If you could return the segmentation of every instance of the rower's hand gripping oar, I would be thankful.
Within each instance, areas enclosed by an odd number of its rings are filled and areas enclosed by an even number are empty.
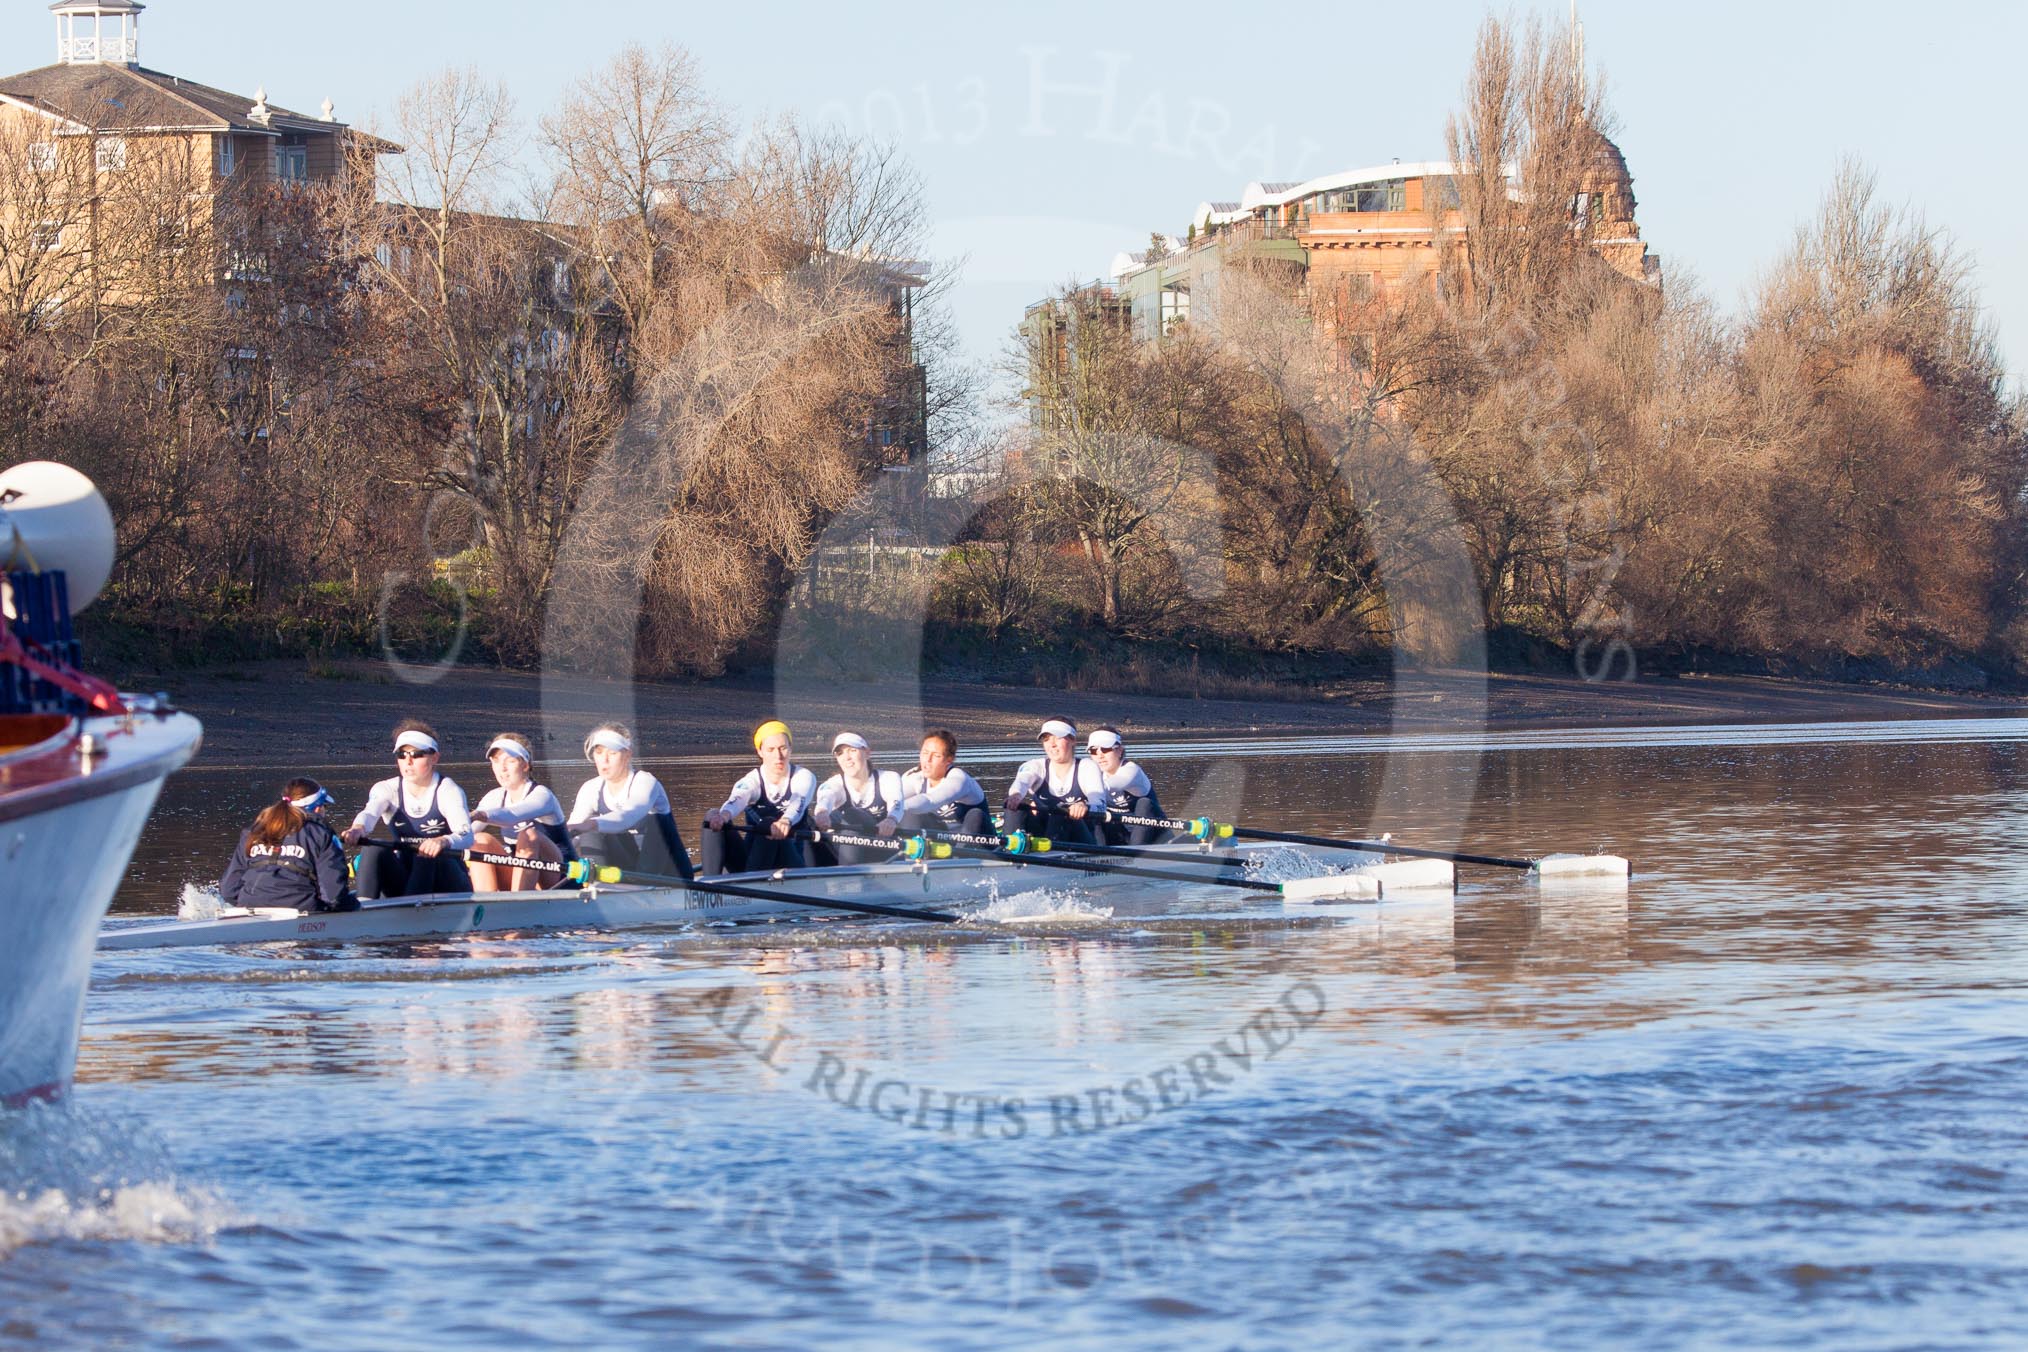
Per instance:
[[[1528,871],[1545,880],[1582,877],[1630,879],[1630,861],[1616,855],[1552,854],[1533,859],[1513,858],[1419,848],[1392,842],[1334,838],[1245,827],[1201,817],[1190,819],[1155,818],[1109,812],[1108,819],[1131,825],[1142,825],[1183,832],[1198,840],[1236,837],[1336,849],[1348,849],[1393,854]]]

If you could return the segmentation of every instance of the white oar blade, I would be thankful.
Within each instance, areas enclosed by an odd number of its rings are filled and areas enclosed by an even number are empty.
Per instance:
[[[1629,879],[1631,875],[1630,862],[1624,857],[1601,854],[1556,854],[1543,857],[1536,862],[1534,871],[1541,882],[1572,881],[1596,882]]]
[[[1346,873],[1286,881],[1281,884],[1282,895],[1286,901],[1307,902],[1344,900],[1377,900],[1382,886],[1379,880],[1363,873]]]
[[[1386,894],[1407,890],[1456,890],[1455,867],[1450,861],[1441,859],[1407,859],[1368,866],[1358,871],[1377,880]]]

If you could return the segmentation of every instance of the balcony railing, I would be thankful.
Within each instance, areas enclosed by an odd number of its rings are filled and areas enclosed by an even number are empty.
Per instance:
[[[78,36],[60,40],[60,59],[70,64],[90,64],[108,61],[132,63],[138,60],[138,36],[122,37]]]

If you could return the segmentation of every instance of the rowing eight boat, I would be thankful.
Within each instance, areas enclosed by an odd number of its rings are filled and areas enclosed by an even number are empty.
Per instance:
[[[845,902],[962,905],[990,902],[1008,891],[1070,885],[1115,896],[1131,891],[1214,889],[1218,877],[1239,877],[1266,846],[1218,850],[1231,867],[1206,870],[1205,882],[1177,884],[1121,872],[1110,859],[1086,856],[1089,872],[1062,870],[1060,854],[1049,872],[1028,869],[1018,858],[972,858],[786,870],[705,880],[794,895],[794,901],[715,893],[696,888],[609,883],[544,891],[443,894],[372,901],[351,912],[245,911],[230,907],[213,918],[167,920],[109,927],[100,932],[99,950],[275,943],[381,942],[534,930],[604,930],[827,913],[813,898]],[[1376,901],[1386,892],[1454,887],[1449,864],[1431,860],[1386,863],[1371,855],[1348,855],[1349,874],[1334,874],[1335,881]],[[1160,847],[1181,857],[1208,853],[1201,845]]]

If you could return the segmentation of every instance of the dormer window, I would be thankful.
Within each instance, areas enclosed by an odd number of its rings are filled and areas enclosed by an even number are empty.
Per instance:
[[[275,149],[275,178],[287,183],[304,183],[308,181],[308,152],[304,137],[300,135],[290,135],[284,137]]]

